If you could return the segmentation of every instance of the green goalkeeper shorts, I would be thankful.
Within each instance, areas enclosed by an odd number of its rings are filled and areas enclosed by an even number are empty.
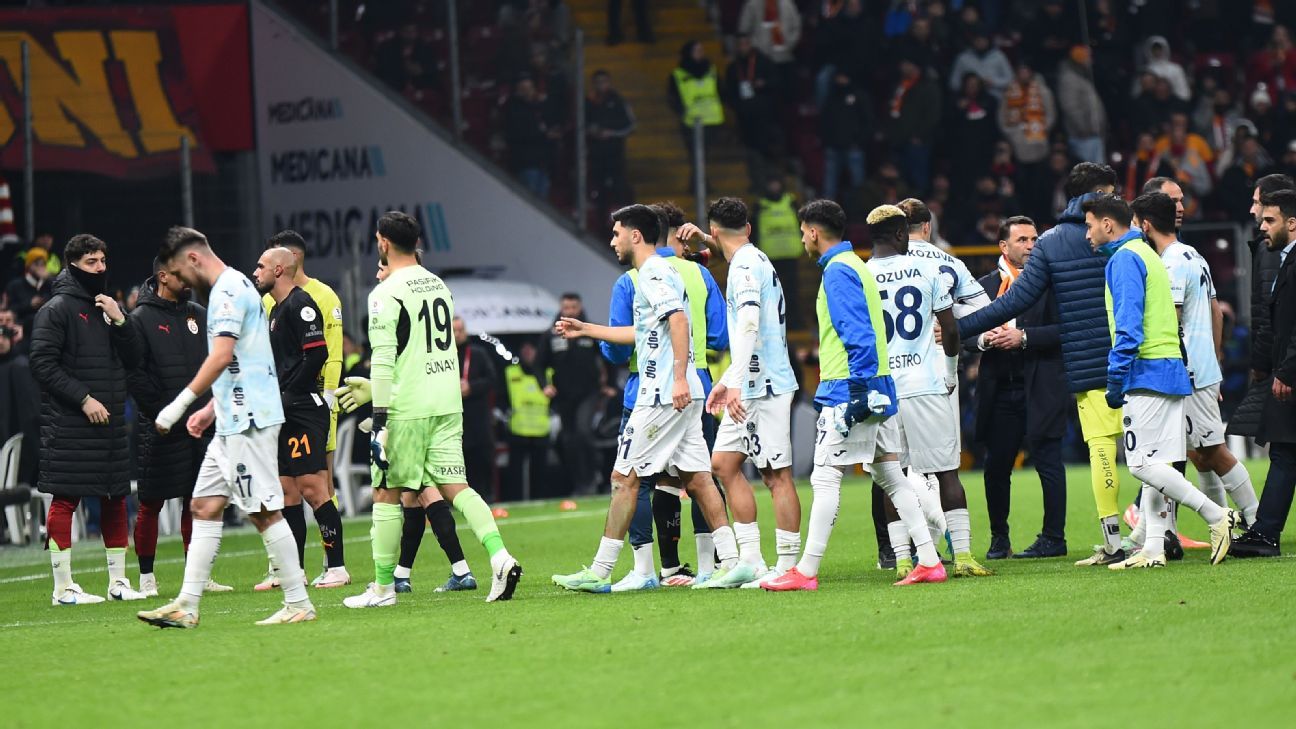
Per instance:
[[[462,413],[453,413],[417,419],[388,421],[387,428],[386,454],[389,466],[385,474],[373,466],[373,484],[378,487],[418,490],[426,486],[440,486],[466,483],[462,443]]]

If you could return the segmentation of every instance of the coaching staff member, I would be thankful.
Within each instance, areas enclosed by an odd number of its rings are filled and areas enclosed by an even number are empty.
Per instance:
[[[1065,432],[1068,398],[1054,294],[1050,289],[1014,320],[977,337],[967,348],[982,352],[976,391],[976,439],[986,444],[985,486],[992,538],[986,559],[1055,557],[1067,555],[1064,537],[1066,502],[1066,482],[1060,442]],[[1013,555],[1008,529],[1011,477],[1018,452],[1026,442],[1043,488],[1044,526],[1033,544],[1022,552]],[[997,270],[977,280],[992,300],[1009,292],[1029,260],[1039,234],[1032,219],[1017,215],[1001,223],[998,242],[1002,253]]]

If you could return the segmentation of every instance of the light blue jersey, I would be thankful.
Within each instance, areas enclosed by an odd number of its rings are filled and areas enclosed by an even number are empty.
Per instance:
[[[634,409],[671,404],[674,381],[673,369],[675,358],[668,320],[672,313],[681,312],[688,317],[685,287],[680,275],[667,259],[654,255],[639,268],[639,279],[635,292],[633,314],[635,337],[635,352],[640,374],[639,392]],[[695,369],[691,350],[681,356],[688,358],[687,375],[691,399],[703,399],[704,391]]]
[[[929,242],[918,239],[910,239],[908,255],[933,261],[942,275],[946,278],[949,286],[948,292],[953,301],[956,317],[964,315],[989,304],[990,300],[984,289],[961,260]]]
[[[1182,309],[1182,327],[1184,348],[1187,356],[1186,363],[1194,388],[1199,389],[1222,382],[1222,372],[1216,355],[1211,302],[1217,296],[1207,261],[1191,246],[1176,240],[1160,255],[1169,273],[1172,298],[1175,304]]]
[[[755,305],[760,311],[758,334],[751,359],[743,369],[742,399],[753,399],[770,395],[780,395],[796,391],[798,387],[789,359],[786,331],[786,296],[768,256],[749,242],[735,252],[730,263],[726,292],[728,330],[732,339],[738,333],[737,316],[741,308]]]
[[[902,399],[922,395],[946,394],[944,350],[935,338],[935,314],[952,308],[953,302],[946,277],[939,262],[926,258],[901,255],[873,257],[865,265],[874,276],[882,305],[890,370],[898,396]]]
[[[233,360],[212,386],[212,399],[215,403],[216,435],[223,436],[239,433],[252,426],[263,428],[285,422],[269,336],[268,322],[261,298],[247,277],[228,266],[217,279],[209,296],[207,330],[209,351],[216,337],[228,336],[236,339]]]

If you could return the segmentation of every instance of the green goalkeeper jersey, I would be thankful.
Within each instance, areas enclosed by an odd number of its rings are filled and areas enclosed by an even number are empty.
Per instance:
[[[390,420],[410,420],[463,412],[457,349],[452,330],[453,304],[451,292],[440,278],[417,264],[395,270],[368,295],[369,318],[368,331],[372,351],[371,374],[374,408],[387,407]]]

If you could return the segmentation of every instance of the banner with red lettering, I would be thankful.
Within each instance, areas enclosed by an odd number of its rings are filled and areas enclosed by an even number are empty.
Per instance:
[[[29,45],[34,163],[37,170],[82,171],[129,178],[176,174],[180,168],[181,138],[188,138],[194,172],[214,171],[212,152],[253,148],[249,46],[246,5],[0,11],[0,117],[0,168],[20,170],[23,164],[23,109],[21,43]]]

